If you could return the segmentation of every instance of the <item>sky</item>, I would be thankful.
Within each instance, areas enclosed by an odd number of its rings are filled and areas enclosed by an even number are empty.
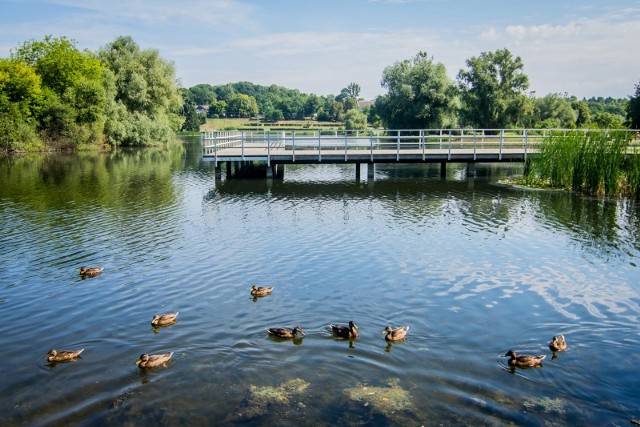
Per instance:
[[[524,62],[523,72],[529,77],[530,89],[538,98],[556,92],[581,98],[600,97],[625,98],[634,94],[636,85],[640,83],[640,0],[273,0],[0,0],[0,57],[8,57],[13,49],[30,40],[40,40],[49,35],[73,39],[79,49],[98,50],[121,36],[131,36],[142,49],[155,49],[166,60],[173,62],[181,86],[186,88],[203,83],[214,85],[244,81],[267,86],[273,84],[317,95],[336,95],[351,82],[359,84],[362,98],[373,99],[387,91],[380,85],[384,69],[424,51],[437,63],[443,63],[452,81],[461,69],[467,69],[466,61],[483,53],[505,48]]]

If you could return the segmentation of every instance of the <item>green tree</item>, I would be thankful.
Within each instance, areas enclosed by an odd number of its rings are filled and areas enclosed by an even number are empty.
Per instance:
[[[107,79],[106,85],[111,93],[113,101],[108,106],[108,119],[105,130],[108,141],[114,145],[155,145],[166,143],[179,128],[182,122],[177,113],[183,104],[173,64],[162,59],[156,50],[141,50],[131,37],[121,36],[100,50],[99,57],[106,65],[114,77]]]
[[[635,129],[640,129],[640,82],[635,87],[635,91],[634,95],[629,97],[629,101],[626,108],[626,123],[630,128]]]
[[[541,128],[575,128],[576,125],[577,113],[573,108],[569,99],[559,94],[549,94],[544,97],[534,100],[534,115],[536,118],[535,126]]]
[[[462,96],[462,105],[461,116],[463,123],[476,127],[494,129],[516,126],[526,118],[528,102],[525,92],[529,86],[528,77],[522,72],[523,64],[520,57],[514,58],[508,48],[492,52],[482,52],[479,57],[472,57],[466,61],[467,70],[460,70],[457,76]]]
[[[620,129],[624,127],[624,122],[625,118],[618,114],[610,113],[606,112],[602,112],[594,115],[592,122],[597,128],[604,129]]]
[[[572,104],[572,108],[577,112],[576,126],[579,128],[583,128],[588,126],[591,120],[591,116],[587,102],[574,100]]]
[[[12,53],[13,58],[24,62],[35,70],[42,82],[42,99],[37,118],[38,127],[45,139],[59,146],[78,146],[102,141],[106,117],[105,110],[107,96],[103,82],[105,69],[94,53],[77,49],[74,42],[64,37],[58,38],[47,36],[41,41],[32,40],[25,43]]]
[[[382,87],[387,89],[387,94],[378,96],[375,103],[375,110],[387,127],[399,129],[438,128],[454,126],[458,107],[458,98],[455,84],[447,77],[445,66],[440,63],[435,63],[431,57],[425,52],[419,52],[413,59],[397,62],[391,66],[386,67],[383,72]]]
[[[367,117],[364,113],[357,109],[351,109],[345,113],[344,120],[345,129],[352,130],[362,130],[366,129],[367,125]]]
[[[244,94],[240,93],[231,97],[228,103],[227,111],[231,114],[238,117],[250,117],[254,116],[258,114],[258,108],[257,103],[255,98],[251,96]]]

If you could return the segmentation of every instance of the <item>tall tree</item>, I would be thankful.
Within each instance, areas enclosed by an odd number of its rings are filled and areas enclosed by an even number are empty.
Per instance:
[[[466,61],[467,70],[460,70],[457,76],[462,96],[462,123],[476,127],[494,129],[518,125],[526,115],[528,102],[525,92],[529,86],[528,76],[523,73],[523,63],[520,57],[513,57],[509,49],[503,49],[493,52],[482,52],[479,57],[472,57]]]
[[[114,100],[109,106],[109,117],[106,127],[107,139],[114,145],[157,145],[167,142],[183,122],[177,113],[183,104],[173,64],[162,59],[156,50],[141,50],[131,37],[119,37],[99,51],[99,56],[114,76],[106,81]]]
[[[634,95],[629,97],[629,101],[626,108],[626,123],[630,128],[635,129],[640,129],[640,82],[635,87],[635,91]]]
[[[438,128],[447,127],[455,125],[458,102],[457,90],[454,84],[447,76],[445,65],[436,62],[425,52],[419,52],[413,59],[397,62],[383,70],[382,87],[388,90],[387,94],[377,97],[375,104],[375,110],[387,127],[399,129]]]

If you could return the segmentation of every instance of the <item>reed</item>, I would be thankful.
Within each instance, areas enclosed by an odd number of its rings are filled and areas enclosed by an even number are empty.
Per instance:
[[[610,196],[621,195],[637,197],[640,191],[640,161],[637,146],[632,154],[629,150],[632,132],[594,130],[592,131],[574,131],[566,134],[550,133],[540,145],[540,155],[533,157],[525,169],[525,181],[531,184],[543,182],[552,187],[569,189],[589,194]]]

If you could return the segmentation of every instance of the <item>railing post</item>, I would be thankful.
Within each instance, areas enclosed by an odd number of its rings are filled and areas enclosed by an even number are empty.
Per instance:
[[[397,133],[397,156],[396,160],[399,161],[400,143],[400,130],[398,130]]]
[[[270,133],[271,132],[267,131],[267,167],[270,167]]]
[[[295,162],[295,129],[292,133],[292,162]]]
[[[214,152],[214,167],[217,167],[217,132],[214,132],[213,136]]]
[[[448,160],[451,160],[451,156],[452,140],[452,131],[453,130],[449,129],[448,136]]]
[[[524,158],[525,162],[527,160],[528,142],[528,131],[525,127],[524,132],[524,136],[523,140],[524,144]]]
[[[420,140],[422,147],[422,160],[425,161],[426,157],[425,148],[426,150],[425,132],[424,130],[420,130]]]
[[[373,131],[370,131],[370,159],[372,163],[373,161]]]
[[[318,161],[321,162],[321,130],[319,130],[318,133]]]
[[[241,156],[243,161],[245,160],[244,155],[245,134],[245,133],[244,129],[242,132],[241,130]]]
[[[345,163],[347,160],[347,130],[345,129],[344,137],[345,155]]]
[[[477,144],[477,135],[474,129],[473,131],[473,157],[474,161],[476,160]]]
[[[504,129],[501,129],[500,131],[500,135],[499,154],[499,159],[501,162],[502,158],[502,150],[504,139]]]

